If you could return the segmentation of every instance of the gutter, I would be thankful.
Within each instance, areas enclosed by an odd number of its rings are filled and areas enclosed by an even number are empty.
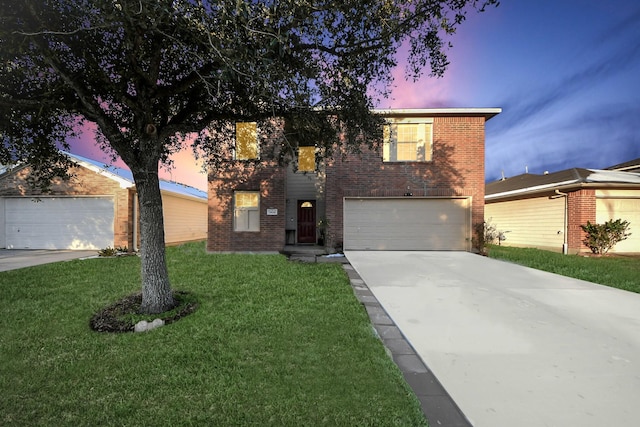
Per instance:
[[[560,190],[560,191],[579,188],[623,188],[639,188],[640,184],[615,182],[581,182],[579,179],[574,181],[568,181],[557,183],[531,187],[486,195],[485,196],[485,201],[496,200],[509,197],[546,192],[553,190]]]
[[[444,116],[448,115],[469,116],[484,116],[486,120],[488,120],[502,112],[502,108],[434,108],[430,109],[373,109],[372,113],[388,116]]]
[[[556,183],[540,185],[521,189],[512,190],[500,193],[497,193],[489,195],[485,195],[485,200],[489,200],[512,196],[529,193],[543,192],[546,191],[551,190],[557,187],[560,188],[565,188],[573,184],[579,184],[581,180],[575,179],[573,180],[565,181]]]

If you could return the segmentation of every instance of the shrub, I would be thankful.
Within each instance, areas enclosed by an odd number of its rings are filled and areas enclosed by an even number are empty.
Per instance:
[[[114,248],[110,247],[106,247],[98,251],[99,256],[104,257],[111,257],[116,255],[117,254],[117,250]]]
[[[610,220],[602,224],[593,224],[588,221],[586,225],[581,225],[582,230],[587,234],[582,243],[589,248],[595,254],[604,255],[619,242],[626,239],[632,234],[627,232],[630,224],[627,220],[618,219],[616,220]]]
[[[115,248],[113,247],[107,247],[102,249],[98,251],[98,255],[102,257],[112,257],[120,255],[126,255],[131,253],[128,250],[127,246],[121,247],[123,246],[116,246]]]
[[[487,245],[494,243],[497,240],[501,240],[502,233],[498,231],[497,227],[491,223],[491,219],[474,225],[475,236],[473,240],[474,247],[482,254],[487,254]]]

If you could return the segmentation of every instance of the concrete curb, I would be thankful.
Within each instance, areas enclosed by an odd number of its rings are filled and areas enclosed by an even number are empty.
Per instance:
[[[471,424],[435,376],[429,369],[384,309],[355,269],[350,264],[344,263],[343,268],[347,274],[356,297],[364,306],[375,330],[393,360],[401,371],[405,379],[416,395],[420,403],[426,418],[432,426],[455,427],[473,427]]]

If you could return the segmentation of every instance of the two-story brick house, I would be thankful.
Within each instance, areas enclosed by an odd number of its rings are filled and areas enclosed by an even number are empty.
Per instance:
[[[484,221],[484,190],[485,122],[501,112],[498,108],[481,109],[412,109],[376,111],[387,120],[383,140],[376,149],[363,148],[360,154],[337,152],[330,158],[317,160],[314,147],[299,147],[297,170],[266,159],[257,163],[261,143],[256,123],[236,123],[236,146],[228,154],[227,166],[209,174],[209,217],[208,250],[214,252],[279,252],[287,245],[322,244],[330,248],[343,248],[347,250],[471,250],[473,225]]]

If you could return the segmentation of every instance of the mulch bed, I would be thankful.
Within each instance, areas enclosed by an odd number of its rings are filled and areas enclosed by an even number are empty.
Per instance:
[[[99,332],[110,332],[115,333],[130,332],[134,331],[135,324],[130,321],[122,320],[128,314],[139,314],[142,298],[141,292],[124,297],[113,304],[97,312],[90,320],[90,326],[92,330]],[[165,314],[161,313],[150,317],[162,319],[166,325],[174,322],[194,312],[199,305],[195,302],[182,302],[189,293],[182,291],[174,291],[174,297],[178,302],[179,309],[170,311]]]

